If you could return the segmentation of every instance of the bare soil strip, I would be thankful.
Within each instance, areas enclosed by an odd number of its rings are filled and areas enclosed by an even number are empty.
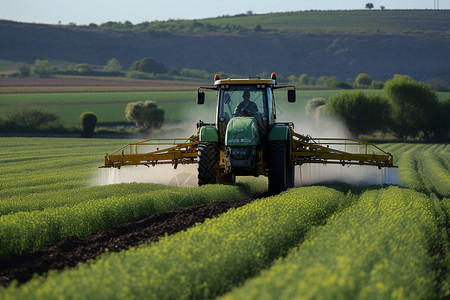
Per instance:
[[[51,270],[61,270],[67,267],[74,267],[80,262],[85,262],[102,254],[106,249],[117,252],[146,242],[148,243],[158,241],[160,237],[166,234],[170,235],[187,229],[197,223],[202,222],[206,219],[215,217],[231,208],[242,206],[252,201],[252,198],[232,201],[218,202],[159,213],[131,222],[118,225],[83,238],[77,237],[71,237],[63,240],[54,245],[36,250],[27,252],[7,258],[0,258],[0,286],[8,286],[13,280],[17,280],[19,284],[24,283],[31,279],[34,273],[43,274]]]

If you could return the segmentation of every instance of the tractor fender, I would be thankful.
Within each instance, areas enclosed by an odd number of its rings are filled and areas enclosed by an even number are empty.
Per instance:
[[[202,142],[208,141],[211,142],[218,142],[218,134],[216,129],[215,126],[209,125],[205,125],[207,126],[203,126],[200,128],[199,137],[199,141]]]
[[[290,129],[288,125],[275,124],[272,128],[269,133],[268,139],[269,141],[282,140],[286,140],[290,139]]]

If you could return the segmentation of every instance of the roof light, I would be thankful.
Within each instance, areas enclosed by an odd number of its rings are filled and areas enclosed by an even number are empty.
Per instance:
[[[220,78],[219,74],[215,74],[214,80],[220,80]]]
[[[274,80],[276,80],[276,73],[273,72],[271,75],[271,79]]]

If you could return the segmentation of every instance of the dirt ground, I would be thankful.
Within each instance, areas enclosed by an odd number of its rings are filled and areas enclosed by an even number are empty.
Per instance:
[[[159,213],[127,223],[118,225],[106,230],[101,231],[86,237],[69,237],[51,246],[27,252],[7,258],[0,258],[0,286],[8,286],[13,280],[17,280],[19,284],[24,283],[32,278],[33,274],[43,274],[51,270],[61,270],[68,267],[74,267],[80,262],[85,262],[101,255],[106,250],[118,252],[145,242],[155,242],[166,233],[170,235],[188,228],[208,218],[213,218],[233,207],[235,208],[249,203],[253,199],[245,199],[225,202],[218,202]]]

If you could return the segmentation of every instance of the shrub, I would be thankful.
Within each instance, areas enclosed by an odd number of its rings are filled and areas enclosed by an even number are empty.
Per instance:
[[[48,129],[54,127],[59,127],[60,125],[58,122],[60,118],[54,113],[41,110],[37,108],[27,108],[23,107],[14,111],[7,116],[3,126],[13,131],[36,131]]]
[[[372,79],[367,73],[361,73],[356,76],[354,87],[357,88],[367,88],[371,86],[373,80]]]
[[[95,113],[91,112],[85,112],[80,116],[81,126],[82,128],[81,137],[88,138],[92,138],[97,121],[97,117]]]
[[[435,92],[427,85],[422,82],[417,82],[408,76],[399,75],[395,75],[393,79],[387,81],[384,88],[385,93],[388,97],[392,108],[391,112],[392,118],[392,128],[396,136],[405,140],[408,136],[417,137],[422,132],[426,140],[438,133],[442,129],[444,120],[448,120],[448,116],[443,109]]]
[[[31,69],[31,75],[37,77],[51,77],[56,70],[56,68],[51,65],[48,60],[44,60],[36,59],[35,63]]]
[[[168,73],[167,69],[163,63],[160,63],[156,61],[156,59],[150,57],[146,57],[141,60],[137,61],[133,63],[130,69],[134,71],[138,71],[141,72],[159,74],[164,73]]]
[[[305,108],[306,112],[308,116],[315,116],[316,114],[316,110],[317,108],[326,104],[326,99],[321,97],[317,98],[314,98],[308,101]]]
[[[165,111],[157,106],[156,102],[147,100],[148,101],[141,101],[128,103],[126,110],[126,118],[130,121],[136,122],[136,126],[143,126],[145,130],[150,130],[153,128],[157,129],[162,127],[165,119]]]
[[[384,128],[388,122],[387,116],[389,115],[390,108],[386,99],[376,95],[366,95],[361,92],[353,92],[332,96],[327,103],[327,110],[332,115],[343,121],[354,136],[364,133],[371,133],[377,130],[385,129]]]

